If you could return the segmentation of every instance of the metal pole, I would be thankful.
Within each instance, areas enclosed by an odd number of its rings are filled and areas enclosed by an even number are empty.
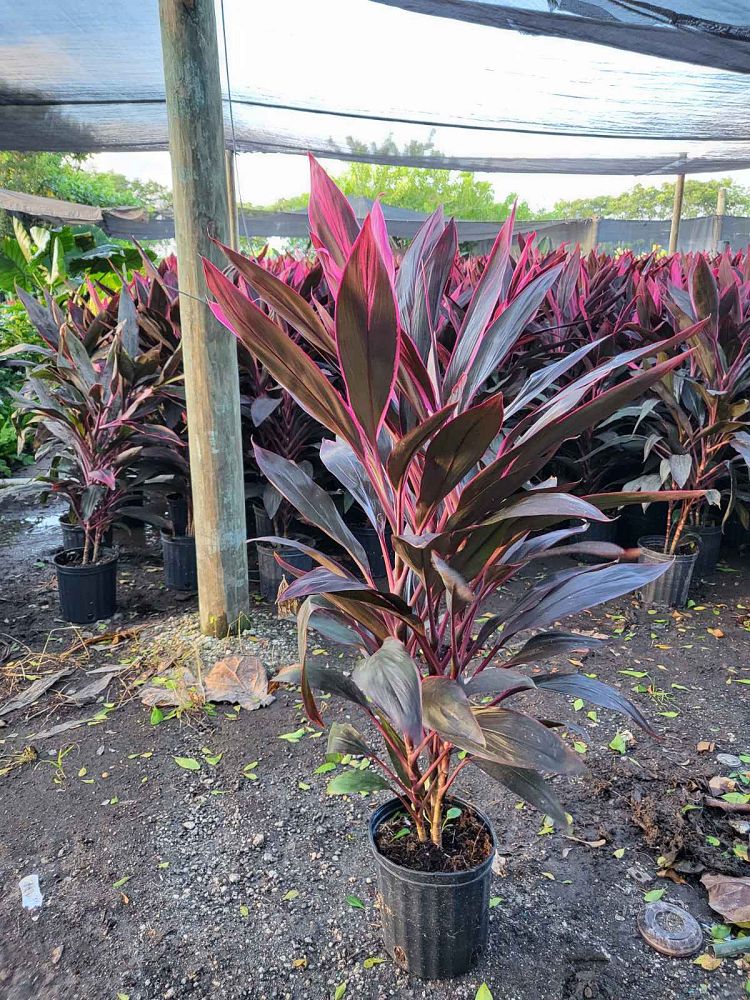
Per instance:
[[[210,235],[226,241],[229,234],[224,135],[214,0],[159,0],[173,186],[174,211],[180,290],[180,306],[198,572],[200,620],[204,633],[223,637],[249,606],[237,353],[234,337],[216,321],[205,303],[206,292],[200,256],[211,258],[221,266],[226,262],[210,240]]]
[[[678,174],[676,178],[674,196],[673,209],[669,241],[669,254],[676,253],[678,241],[684,190],[685,178],[685,174]]]
[[[227,186],[229,213],[229,244],[234,250],[239,250],[238,219],[238,212],[236,178],[236,153],[231,149],[226,149],[225,155]]]

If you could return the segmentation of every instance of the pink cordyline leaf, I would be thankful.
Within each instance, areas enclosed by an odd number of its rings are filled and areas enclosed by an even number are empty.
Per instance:
[[[335,313],[337,347],[350,405],[371,443],[376,442],[392,392],[398,368],[399,340],[395,303],[392,286],[372,229],[371,216],[367,217],[343,272]]]
[[[337,292],[341,272],[359,232],[359,225],[349,202],[312,155],[309,155],[311,178],[311,191],[308,210],[311,233],[313,244],[319,252],[332,292]]]

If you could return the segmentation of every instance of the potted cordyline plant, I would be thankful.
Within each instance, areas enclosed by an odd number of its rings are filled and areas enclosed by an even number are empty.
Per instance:
[[[378,204],[360,229],[346,200],[313,159],[310,210],[312,236],[337,305],[331,322],[285,285],[226,247],[225,253],[251,286],[301,337],[299,344],[208,261],[204,266],[215,313],[312,417],[331,431],[320,456],[363,509],[380,538],[387,583],[378,590],[366,555],[327,495],[295,464],[258,446],[257,463],[278,491],[342,548],[340,559],[287,539],[312,557],[317,568],[298,576],[283,597],[298,599],[299,664],[281,673],[278,679],[301,684],[307,714],[316,725],[325,726],[313,688],[351,702],[385,747],[377,750],[369,733],[335,721],[329,727],[328,753],[362,755],[371,766],[346,770],[330,781],[329,794],[390,790],[393,796],[370,818],[370,843],[376,861],[386,948],[395,961],[419,977],[440,978],[464,973],[483,950],[487,932],[488,890],[494,838],[488,817],[458,797],[456,778],[472,763],[564,825],[566,814],[540,772],[579,773],[582,761],[552,729],[529,713],[508,707],[510,698],[525,690],[551,690],[619,710],[644,727],[647,721],[619,692],[588,676],[547,672],[530,675],[517,669],[594,643],[579,635],[549,629],[558,619],[627,593],[661,575],[666,567],[619,563],[620,548],[608,545],[609,564],[551,572],[513,604],[481,621],[488,599],[532,561],[546,554],[576,551],[568,542],[591,521],[606,520],[604,510],[643,496],[616,494],[575,497],[546,484],[535,490],[528,485],[564,441],[636,397],[680,362],[671,358],[591,395],[590,389],[679,339],[622,354],[573,381],[548,402],[534,405],[544,379],[537,378],[508,400],[483,392],[487,376],[501,365],[560,272],[555,266],[518,289],[511,302],[496,308],[509,263],[511,225],[502,230],[474,292],[452,351],[437,351],[431,326],[456,249],[455,227],[436,212],[422,229],[396,270]],[[363,656],[351,675],[307,657],[307,629],[316,628],[349,644]],[[336,390],[313,359],[321,355],[336,372],[344,391]],[[520,635],[531,629],[542,630],[511,651]],[[570,518],[581,519],[578,525],[550,530]],[[387,528],[392,532],[393,556],[387,547]]]
[[[74,332],[63,327],[56,351],[45,351],[41,363],[29,366],[24,394],[13,394],[18,410],[32,415],[27,429],[34,429],[39,446],[36,459],[51,458],[49,473],[39,477],[55,495],[65,497],[83,534],[80,545],[62,550],[54,556],[62,616],[70,622],[86,623],[111,616],[116,609],[117,549],[106,546],[106,536],[115,520],[128,516],[162,526],[163,519],[131,505],[133,493],[151,476],[153,463],[167,447],[180,449],[179,437],[157,422],[163,373],[144,356],[133,360],[122,348],[120,333],[114,337],[105,355],[92,359]]]
[[[718,284],[704,254],[698,254],[686,265],[686,290],[671,284],[668,293],[675,326],[698,330],[695,349],[681,358],[682,364],[653,386],[641,432],[646,435],[644,449],[645,473],[626,485],[624,489],[689,489],[692,495],[669,503],[665,533],[639,539],[644,562],[673,561],[666,574],[643,590],[645,602],[676,607],[685,606],[692,577],[704,577],[713,571],[719,556],[722,528],[747,490],[748,468],[750,464],[750,356],[748,352],[748,288],[743,275],[722,258]]]

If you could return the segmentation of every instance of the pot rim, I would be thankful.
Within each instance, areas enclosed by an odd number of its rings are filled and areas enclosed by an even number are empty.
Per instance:
[[[108,547],[104,546],[100,547],[100,559],[95,563],[89,563],[85,565],[68,564],[59,562],[60,557],[68,553],[79,552],[83,552],[83,547],[78,547],[64,548],[55,553],[52,560],[58,571],[79,572],[92,572],[108,566],[117,561],[119,557],[119,546]],[[101,558],[102,554],[107,558]]]
[[[162,540],[170,543],[181,544],[186,544],[189,542],[195,543],[195,534],[176,535],[170,530],[162,528],[160,531],[160,536]]]
[[[696,559],[699,553],[700,545],[700,539],[695,533],[689,532],[683,536],[686,541],[692,539],[696,546],[693,552],[672,555],[664,552],[663,547],[667,537],[663,535],[647,535],[639,537],[637,541],[638,547],[653,556],[658,557],[658,561],[667,562],[685,563]]]
[[[380,826],[395,812],[403,808],[402,802],[397,798],[390,799],[376,808],[371,815],[368,824],[368,846],[378,864],[403,881],[449,887],[472,882],[484,876],[490,868],[496,854],[497,844],[493,826],[488,816],[477,806],[453,795],[451,801],[472,810],[484,824],[490,835],[492,848],[486,859],[472,868],[454,872],[426,872],[400,865],[386,858],[379,850],[375,841],[375,835]]]

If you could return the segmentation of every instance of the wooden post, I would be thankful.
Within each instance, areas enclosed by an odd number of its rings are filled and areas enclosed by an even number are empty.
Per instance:
[[[238,207],[237,200],[235,152],[231,149],[226,149],[225,155],[229,218],[229,244],[234,250],[239,250]]]
[[[599,217],[593,216],[590,221],[590,226],[587,250],[590,251],[595,251],[598,243]]]
[[[171,163],[180,295],[180,306],[198,571],[200,617],[202,632],[223,637],[249,607],[237,353],[234,336],[216,321],[205,303],[206,290],[200,257],[205,255],[223,267],[226,262],[209,238],[213,235],[226,243],[229,233],[223,121],[214,0],[159,0]]]
[[[720,187],[717,194],[717,199],[716,214],[714,219],[713,236],[713,248],[714,252],[720,252],[720,245],[723,219],[726,209],[726,188]]]
[[[684,190],[685,174],[678,174],[676,178],[674,196],[673,209],[669,241],[669,253],[674,254],[677,249]]]

